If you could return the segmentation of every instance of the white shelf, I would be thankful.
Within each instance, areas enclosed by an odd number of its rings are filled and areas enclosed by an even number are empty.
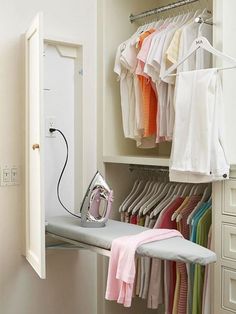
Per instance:
[[[164,166],[168,167],[169,165],[169,158],[165,157],[162,158],[158,157],[148,157],[140,156],[142,157],[136,156],[103,156],[103,162],[106,163],[112,163],[131,164],[147,165],[156,166]]]

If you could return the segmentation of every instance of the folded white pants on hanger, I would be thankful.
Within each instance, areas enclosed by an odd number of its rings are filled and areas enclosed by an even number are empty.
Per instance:
[[[175,118],[175,122],[172,147],[170,165],[170,181],[200,183],[226,179],[229,175],[229,165],[226,159],[223,138],[223,113],[222,90],[220,76],[217,69],[214,68],[210,69],[206,69],[179,73],[176,87]]]

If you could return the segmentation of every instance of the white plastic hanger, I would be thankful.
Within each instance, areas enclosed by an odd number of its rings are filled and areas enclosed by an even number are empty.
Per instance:
[[[167,206],[168,206],[168,204],[172,202],[172,201],[176,196],[179,189],[180,188],[179,183],[173,184],[171,185],[168,192],[158,205],[154,208],[150,215],[151,218],[155,217],[158,214]]]
[[[198,204],[191,213],[191,214],[188,216],[187,221],[188,226],[191,222],[193,216],[199,209],[202,205],[204,203],[208,201],[211,196],[212,192],[211,186],[209,185],[208,184],[205,188],[203,195],[199,203]]]
[[[128,211],[128,213],[131,213],[133,209],[144,196],[153,188],[154,182],[150,180],[148,180],[145,186],[141,192],[140,190],[140,193],[136,195],[135,199],[133,199],[133,202],[129,204]]]
[[[154,28],[157,29],[163,25],[164,21],[165,20],[161,19],[157,21],[156,21],[154,25]]]
[[[166,183],[160,182],[159,181],[158,187],[156,191],[145,204],[142,205],[139,210],[139,216],[145,215],[153,206],[155,206],[157,199],[157,198],[160,194],[165,184]]]
[[[145,22],[143,31],[144,32],[150,29],[151,27],[151,25],[155,24],[153,22],[149,22],[146,18],[146,24]]]
[[[139,201],[135,206],[132,211],[132,215],[133,215],[137,214],[142,206],[145,205],[156,192],[158,190],[160,182],[159,184],[159,182],[155,182],[151,190],[141,199]]]
[[[171,221],[177,220],[176,219],[177,217],[181,211],[180,212],[180,208],[182,211],[183,206],[182,208],[183,203],[182,203],[177,210],[173,213],[171,217]],[[188,203],[188,199],[186,204],[187,206]],[[191,193],[193,189],[192,187],[192,190],[189,192]]]
[[[161,211],[168,207],[171,203],[173,201],[179,196],[181,196],[181,195],[185,189],[186,185],[187,184],[183,184],[177,183],[177,184],[173,191],[168,195],[163,200],[160,204],[160,206],[156,206],[158,207],[152,212],[152,215],[153,217],[157,215]],[[187,185],[189,185],[188,183]]]
[[[171,16],[167,17],[164,21],[163,25],[167,25],[173,22],[174,17],[169,17]]]
[[[205,190],[206,186],[205,184],[196,184],[194,190],[193,195],[203,195]]]
[[[130,213],[131,212],[131,210],[133,215],[137,213],[139,209],[144,203],[147,199],[151,197],[157,188],[157,182],[153,181],[149,187],[145,194],[140,195],[140,197],[138,197],[136,201],[129,209]]]
[[[175,185],[171,185],[168,192],[164,198],[162,200],[154,209],[151,213],[150,216],[152,218],[154,217],[162,211],[172,200],[175,195],[176,187]]]
[[[206,187],[201,200],[203,202],[207,202],[211,196],[212,194],[212,189],[210,185],[206,185],[208,186]]]
[[[207,200],[211,194],[211,188],[208,186],[200,184],[197,184],[195,187],[193,194],[194,195],[202,195],[201,199],[194,209],[192,210],[195,211],[197,207],[198,209],[199,204],[200,202],[200,204]],[[179,222],[182,218],[182,216],[181,211],[176,218],[176,222]],[[191,215],[190,213],[189,217]]]
[[[194,194],[194,190],[195,192],[196,185],[194,184],[191,189],[189,193],[189,196],[193,196]]]
[[[213,47],[205,37],[201,36],[201,37],[196,38],[192,44],[190,49],[186,55],[178,62],[172,65],[163,75],[162,79],[163,79],[168,76],[176,69],[195,52],[199,49],[201,48],[213,54],[214,55],[219,57],[226,61],[231,63],[235,66],[232,67],[236,67],[236,59],[229,56],[221,52]],[[228,69],[230,68],[223,68],[220,70]],[[177,74],[173,74],[171,75],[175,75]]]
[[[187,225],[190,225],[192,220],[192,218],[196,212],[200,210],[203,205],[203,204],[200,200],[197,205],[189,215],[187,219]]]
[[[193,186],[190,184],[186,184],[181,194],[180,195],[181,197],[185,197],[189,195],[190,191],[191,191]]]
[[[123,212],[127,211],[129,206],[131,205],[129,204],[133,204],[132,203],[141,192],[144,188],[144,181],[138,181],[138,185],[137,186],[136,184],[134,189],[132,189],[131,194],[130,192],[128,196],[125,200],[122,205],[121,210]]]
[[[181,19],[180,23],[180,27],[184,25],[190,21],[192,20],[196,13],[190,11],[186,13],[183,15],[182,21]]]
[[[198,187],[197,185],[187,184],[186,185],[183,190],[181,196],[181,197],[185,197],[195,195],[195,194],[196,189],[198,193]],[[177,222],[180,221],[179,217],[183,217],[179,215],[181,215],[181,212],[175,211],[177,212],[174,212],[171,218],[172,221],[176,219]],[[202,190],[202,187],[201,188]]]
[[[138,186],[140,181],[138,180],[137,179],[134,183],[134,184],[130,192],[127,196],[122,203],[119,208],[119,212],[122,212],[123,211],[123,207],[130,197],[136,190]]]
[[[171,187],[171,183],[168,183],[164,184],[161,188],[161,190],[159,189],[156,194],[156,198],[154,198],[153,202],[149,204],[146,207],[143,211],[143,215],[145,215],[157,204],[162,201],[162,200],[166,195]]]
[[[189,12],[184,15],[182,20],[181,21],[181,25],[180,26],[185,24],[189,21],[188,20],[192,19],[192,18],[194,14],[194,13],[190,11],[191,12]]]
[[[148,25],[147,26],[147,30],[152,29],[156,28],[155,27],[155,23],[156,24],[153,20],[151,23],[150,21]]]
[[[193,20],[195,20],[196,17],[200,15],[203,16],[207,10],[205,7],[202,12],[200,9],[196,10],[193,16]]]

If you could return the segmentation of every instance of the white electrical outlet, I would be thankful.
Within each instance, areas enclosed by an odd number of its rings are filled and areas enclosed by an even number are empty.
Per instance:
[[[51,128],[56,128],[56,117],[54,116],[49,116],[51,117],[46,117],[45,124],[45,135],[46,137],[55,138],[56,136],[55,132],[52,133],[48,130]]]

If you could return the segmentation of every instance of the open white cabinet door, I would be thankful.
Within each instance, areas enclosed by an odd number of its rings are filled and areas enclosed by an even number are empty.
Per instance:
[[[43,125],[43,42],[43,16],[40,12],[33,21],[25,36],[26,70],[26,258],[41,278],[45,278],[45,214],[43,190],[43,143],[42,139]]]

